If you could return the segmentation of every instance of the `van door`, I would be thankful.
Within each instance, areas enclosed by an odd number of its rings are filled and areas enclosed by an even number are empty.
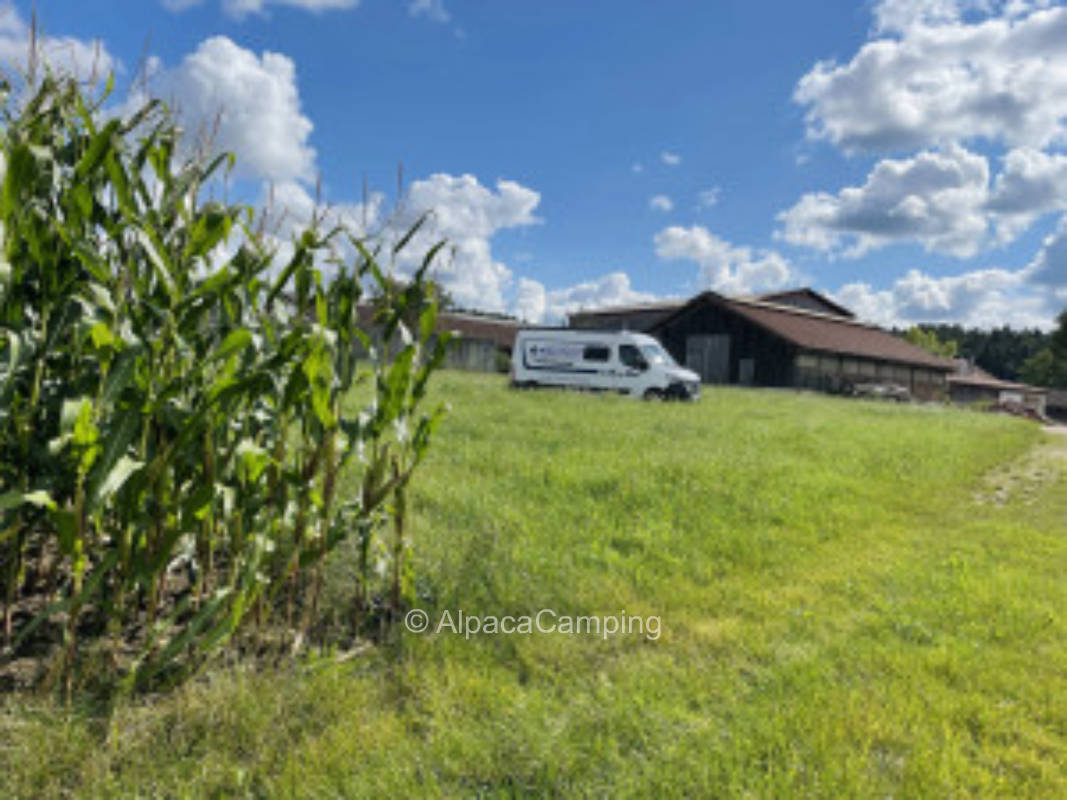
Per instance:
[[[649,365],[637,346],[630,344],[620,344],[618,348],[619,368],[618,390],[632,393],[636,390],[638,394],[643,393],[643,386],[645,382],[645,373],[649,370]]]
[[[612,349],[608,344],[600,343],[589,343],[584,346],[582,364],[586,378],[586,384],[589,388],[604,390],[613,389],[615,380],[613,374],[615,366],[612,362]]]

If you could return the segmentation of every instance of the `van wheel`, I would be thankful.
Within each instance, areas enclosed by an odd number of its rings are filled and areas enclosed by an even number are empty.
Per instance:
[[[643,399],[647,401],[662,401],[665,397],[663,391],[657,388],[650,388],[643,394]]]

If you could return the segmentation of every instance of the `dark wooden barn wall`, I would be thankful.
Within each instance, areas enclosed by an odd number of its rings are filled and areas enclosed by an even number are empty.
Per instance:
[[[788,386],[792,384],[795,349],[790,343],[768,333],[727,309],[705,302],[658,326],[652,332],[679,363],[684,365],[686,360],[686,340],[689,335],[725,334],[730,336],[729,383],[738,383],[740,376],[739,361],[749,358],[754,360],[753,384],[759,386]]]

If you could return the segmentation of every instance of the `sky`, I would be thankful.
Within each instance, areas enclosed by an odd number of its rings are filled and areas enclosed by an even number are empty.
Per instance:
[[[686,297],[706,288],[737,296],[802,285],[825,292],[867,320],[888,326],[927,322],[1048,327],[1067,304],[1067,8],[1051,0],[893,0],[797,2],[646,0],[137,0],[37,0],[42,49],[49,62],[86,80],[113,71],[117,82],[108,113],[129,113],[150,94],[168,101],[192,141],[210,128],[212,146],[236,153],[230,198],[272,209],[281,239],[318,210],[362,233],[401,227],[430,209],[432,219],[394,269],[411,270],[417,250],[446,237],[453,247],[436,272],[459,306],[514,314],[530,322],[556,322],[578,308]],[[26,62],[29,2],[0,2],[0,61],[15,69]]]

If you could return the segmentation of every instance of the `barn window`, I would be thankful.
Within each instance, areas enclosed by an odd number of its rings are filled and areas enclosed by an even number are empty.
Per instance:
[[[893,367],[889,364],[878,364],[877,373],[879,379],[888,380],[892,380],[893,376]]]
[[[845,374],[854,375],[859,373],[859,363],[856,359],[850,358],[844,358],[842,364],[842,370]]]
[[[602,345],[586,345],[583,352],[583,358],[586,361],[601,362],[607,362],[610,358],[610,348]]]
[[[911,378],[911,372],[909,367],[896,367],[894,370],[894,379],[902,383],[909,383]]]
[[[795,364],[798,369],[815,369],[817,366],[817,357],[807,354],[801,354],[796,356]]]
[[[867,360],[860,361],[860,374],[865,376],[874,377],[877,373],[877,366],[875,362]]]
[[[819,365],[820,371],[826,374],[836,374],[839,369],[839,359],[834,356],[824,356],[819,359]]]

